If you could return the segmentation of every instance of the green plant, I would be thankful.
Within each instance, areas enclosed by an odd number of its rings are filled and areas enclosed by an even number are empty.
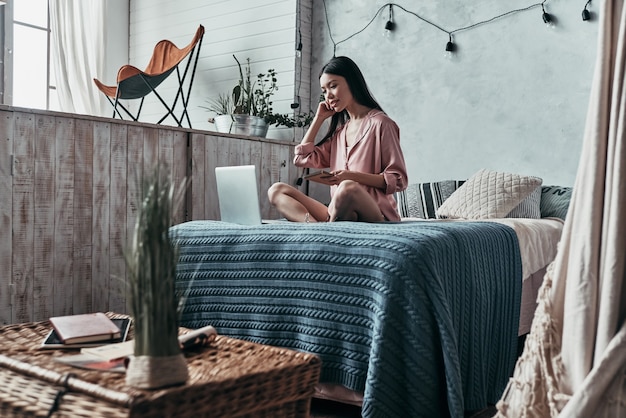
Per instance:
[[[268,124],[273,124],[277,126],[285,126],[290,128],[295,127],[305,127],[310,125],[312,121],[315,114],[314,112],[310,112],[306,114],[302,113],[298,113],[294,115],[282,114],[271,114],[266,116],[265,119]]]
[[[134,356],[148,356],[161,357],[180,354],[177,335],[178,331],[180,302],[175,290],[175,277],[178,258],[178,250],[175,246],[169,233],[173,215],[182,204],[186,183],[184,179],[178,190],[172,185],[169,177],[163,173],[167,170],[161,168],[145,179],[143,186],[143,198],[138,208],[133,240],[129,248],[124,253],[128,271],[129,307],[134,320],[135,339]]]
[[[238,65],[240,76],[238,85],[234,87],[233,92],[234,114],[247,114],[255,116],[264,117],[272,113],[272,104],[271,97],[278,89],[275,69],[268,69],[266,73],[261,73],[257,75],[257,79],[253,82],[251,79],[250,59],[248,57],[245,69],[245,74],[238,59],[233,55],[234,58]]]
[[[230,95],[224,93],[220,93],[216,99],[207,99],[208,106],[199,106],[217,114],[218,115],[231,114],[233,109]]]
[[[239,80],[230,93],[220,93],[217,98],[207,99],[208,106],[199,106],[217,115],[236,114],[245,114],[264,118],[267,123],[271,125],[291,127],[304,127],[310,125],[313,119],[314,113],[279,114],[273,112],[273,106],[272,97],[278,89],[276,71],[271,68],[264,73],[259,73],[253,81],[251,70],[250,60],[248,57],[244,67],[234,54],[233,57],[237,63],[239,72]]]
[[[199,106],[218,115],[231,114],[246,114],[254,116],[264,117],[273,113],[271,98],[278,88],[275,69],[268,69],[266,73],[261,73],[257,75],[255,80],[253,81],[251,73],[250,58],[247,59],[244,68],[234,54],[233,56],[238,66],[239,74],[239,80],[230,93],[220,93],[217,98],[207,99],[208,106]]]

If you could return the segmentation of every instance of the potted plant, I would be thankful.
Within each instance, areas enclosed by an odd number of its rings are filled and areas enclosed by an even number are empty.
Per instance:
[[[183,383],[188,379],[187,363],[180,349],[178,338],[180,302],[175,290],[175,277],[178,260],[178,251],[169,232],[173,216],[182,203],[187,180],[183,180],[178,191],[171,182],[170,177],[164,174],[165,168],[155,169],[154,173],[143,182],[143,198],[137,210],[137,220],[131,245],[124,251],[128,273],[128,301],[134,324],[134,355],[130,358],[126,375],[126,383],[130,386],[146,389],[153,389]]]
[[[254,80],[251,74],[250,59],[248,58],[244,69],[235,55],[233,55],[239,70],[239,80],[230,93],[220,93],[217,98],[207,100],[208,105],[201,107],[217,115],[208,121],[214,123],[218,132],[232,133],[265,137],[268,129],[269,125],[292,127],[304,127],[310,124],[314,116],[312,112],[305,114],[300,113],[293,115],[273,113],[272,97],[278,89],[276,71],[270,68],[264,73],[259,73]]]

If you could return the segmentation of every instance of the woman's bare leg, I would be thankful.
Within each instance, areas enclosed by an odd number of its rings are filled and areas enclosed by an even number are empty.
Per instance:
[[[375,200],[368,194],[365,188],[358,183],[350,180],[346,180],[340,183],[329,206],[330,221],[352,221],[375,222],[381,222],[385,220],[379,207]]]
[[[268,190],[268,197],[271,204],[287,219],[291,221],[302,222],[319,222],[328,220],[329,215],[327,206],[308,196],[296,188],[285,183],[279,182],[272,185]]]

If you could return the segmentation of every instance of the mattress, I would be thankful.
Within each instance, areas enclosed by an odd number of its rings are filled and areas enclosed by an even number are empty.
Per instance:
[[[522,292],[520,308],[520,317],[518,331],[518,335],[524,335],[529,333],[537,304],[538,291],[543,281],[544,276],[548,267],[555,258],[563,229],[564,221],[558,218],[526,219],[520,218],[495,219],[495,221],[511,227],[516,233],[518,240],[522,262]]]

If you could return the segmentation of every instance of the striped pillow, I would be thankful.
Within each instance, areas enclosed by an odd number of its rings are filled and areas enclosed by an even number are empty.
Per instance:
[[[524,218],[537,219],[541,218],[540,204],[542,196],[542,187],[538,186],[534,191],[514,208],[505,218]]]
[[[397,195],[398,209],[401,217],[409,217],[429,219],[437,218],[436,212],[440,205],[458,188],[466,181],[464,180],[447,180],[437,182],[409,184],[408,187]]]

